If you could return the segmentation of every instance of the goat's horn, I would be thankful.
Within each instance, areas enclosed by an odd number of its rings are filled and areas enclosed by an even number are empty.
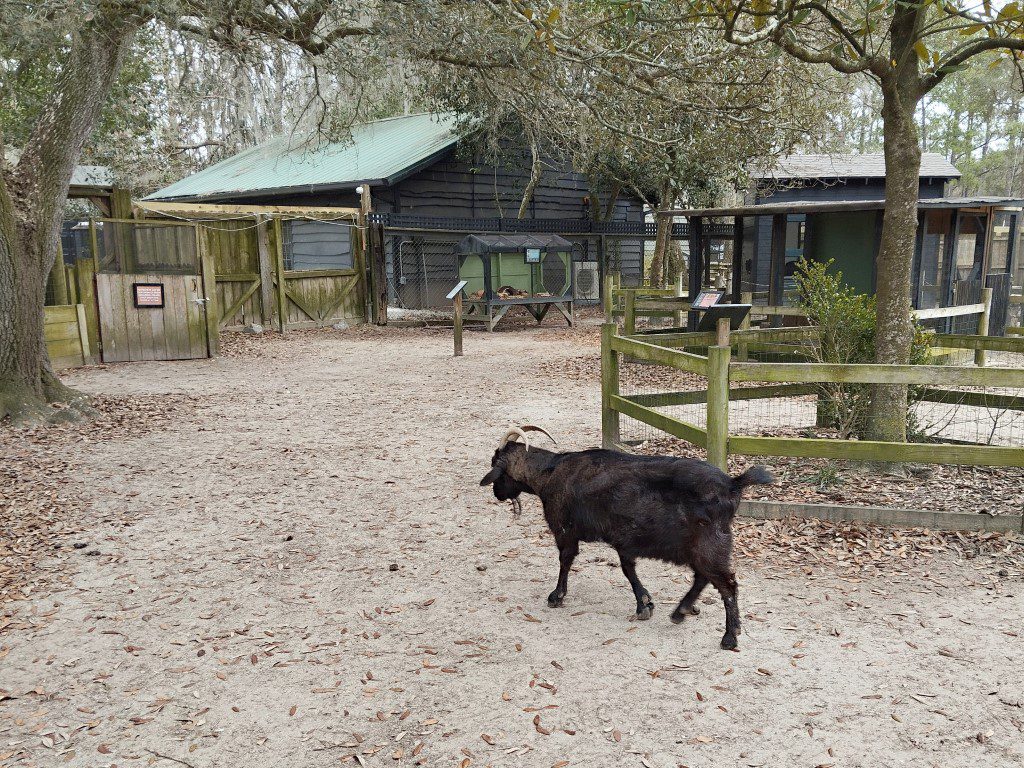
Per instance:
[[[557,441],[544,429],[538,426],[532,425],[524,425],[520,428],[524,431],[534,431],[542,433],[557,447]]]
[[[530,446],[529,439],[523,430],[517,427],[515,427],[510,429],[500,442],[498,449],[500,450],[508,444],[512,438],[521,437],[528,451]]]

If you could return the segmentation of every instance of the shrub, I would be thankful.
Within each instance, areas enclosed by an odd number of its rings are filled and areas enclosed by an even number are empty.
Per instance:
[[[797,265],[795,280],[799,304],[806,311],[809,323],[819,329],[818,339],[807,350],[808,357],[818,362],[846,364],[871,363],[875,358],[876,316],[876,298],[859,293],[843,281],[842,272],[830,270],[834,262],[812,262],[802,259]],[[870,385],[818,384],[818,426],[836,429],[843,439],[865,436],[870,401]],[[923,364],[929,360],[929,346],[925,330],[915,322],[915,331],[911,355],[911,364]],[[909,398],[914,402],[913,390]]]

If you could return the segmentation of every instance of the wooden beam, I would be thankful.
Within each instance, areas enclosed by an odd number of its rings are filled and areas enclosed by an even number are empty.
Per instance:
[[[260,287],[259,281],[254,281],[248,287],[229,307],[224,310],[219,322],[223,325],[227,323],[241,308],[248,299],[253,296]],[[272,316],[272,308],[270,313],[263,317],[268,317]]]
[[[985,303],[977,303],[975,304],[965,305],[918,310],[912,310],[912,314],[919,320],[955,317],[976,314],[981,314],[985,309]]]
[[[88,332],[88,325],[84,306],[80,303],[75,305],[79,337],[83,359],[83,363],[87,362],[92,358]]]
[[[79,258],[76,263],[76,274],[78,285],[78,297],[84,309],[89,338],[91,339],[90,350],[93,356],[88,362],[99,362],[102,341],[100,330],[96,290],[95,271],[95,260],[91,258]]]
[[[699,447],[706,447],[708,439],[707,432],[697,426],[663,414],[653,409],[638,405],[617,395],[611,395],[609,399],[610,406],[614,411],[625,415],[647,424],[671,435],[688,441]]]
[[[731,381],[779,382],[872,383],[989,387],[1024,387],[1024,371],[1017,369],[983,368],[963,368],[947,366],[860,364],[798,363],[732,363],[730,370]]]
[[[830,439],[758,437],[734,436],[729,439],[729,452],[736,454],[840,459],[847,460],[898,463],[903,462],[1024,467],[1024,448],[1016,447],[946,444],[835,440]]]
[[[258,282],[257,286],[260,291],[261,317],[268,326],[273,315],[273,264],[270,247],[269,224],[269,217],[264,215],[257,215],[257,224]]]
[[[275,244],[275,277],[277,289],[276,306],[278,318],[278,327],[281,334],[285,333],[287,326],[287,299],[284,273],[283,236],[280,218],[274,218]]]
[[[709,348],[707,364],[708,376],[708,398],[706,408],[706,443],[708,463],[724,471],[728,471],[728,450],[729,370],[731,351],[728,341],[729,319],[723,318],[719,323],[719,345]],[[725,330],[725,338],[723,344],[722,335],[723,321]]]
[[[928,337],[934,347],[947,348],[998,351],[1024,353],[1024,339],[975,335],[934,334]]]
[[[216,283],[215,266],[212,254],[204,247],[199,229],[199,225],[195,225],[195,242],[199,252],[202,275],[202,288],[204,299],[203,303],[207,336],[208,353],[210,357],[217,357],[219,353],[219,341],[220,313]]]
[[[136,210],[149,213],[186,216],[190,215],[219,216],[250,216],[254,218],[259,215],[278,216],[282,215],[295,217],[328,219],[333,218],[355,219],[359,212],[359,208],[343,207],[319,207],[274,205],[251,205],[217,204],[194,202],[181,203],[150,201],[135,201],[133,206]]]
[[[620,438],[620,422],[619,413],[613,408],[612,399],[618,397],[620,384],[619,375],[619,358],[613,347],[613,342],[616,336],[617,326],[612,322],[607,322],[602,325],[601,363],[602,417],[602,445],[606,448],[612,448],[619,444]]]
[[[666,348],[620,336],[614,336],[611,341],[611,350],[641,360],[657,363],[682,370],[703,375],[708,375],[708,358],[698,355],[690,354],[679,350]]]
[[[704,268],[703,261],[703,240],[704,222],[702,217],[690,218],[690,229],[688,275],[688,293],[694,300],[700,293]],[[687,327],[692,330],[696,328],[700,316],[698,312],[691,310],[687,316]]]
[[[454,338],[454,356],[458,357],[463,355],[463,310],[462,293],[460,290],[453,299],[454,311],[454,320],[453,324]]]
[[[741,303],[742,282],[742,256],[744,241],[743,217],[734,217],[733,223],[732,282],[732,301],[735,303]]]

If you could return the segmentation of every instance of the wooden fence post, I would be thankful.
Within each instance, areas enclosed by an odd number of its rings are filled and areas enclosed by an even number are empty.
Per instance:
[[[74,305],[76,309],[76,314],[78,322],[79,339],[82,351],[83,364],[88,364],[92,357],[90,346],[87,321],[84,306],[79,303]]]
[[[100,332],[95,280],[95,259],[90,258],[79,258],[76,263],[77,290],[79,301],[83,306],[85,314],[92,355],[92,362],[100,362],[102,341]]]
[[[69,294],[65,269],[62,246],[58,237],[58,245],[56,257],[49,276],[49,281],[52,288],[52,305],[67,305],[73,303],[69,301]]]
[[[65,265],[65,277],[68,288],[68,298],[70,304],[80,304],[77,291],[77,274],[74,265]]]
[[[746,340],[739,340],[737,346],[737,357],[739,361],[747,362],[748,356],[748,349]],[[751,325],[750,312],[748,312],[740,324],[740,331],[750,330]],[[753,297],[753,293],[748,291],[746,292],[741,292],[741,303],[752,305]]]
[[[616,448],[620,440],[620,414],[611,408],[611,396],[619,394],[619,362],[618,353],[611,349],[612,340],[616,335],[617,327],[615,323],[604,323],[602,327],[602,363],[601,370],[602,406],[602,445],[606,448]]]
[[[628,336],[633,336],[636,332],[636,316],[635,312],[636,290],[632,289],[625,290],[625,300],[623,330],[623,335]]]
[[[365,227],[367,248],[366,255],[369,260],[372,297],[372,321],[378,325],[387,325],[388,293],[387,277],[383,239],[377,225],[370,223],[369,217],[372,212],[372,201],[370,185],[364,184],[359,187],[361,216]]]
[[[277,303],[278,327],[281,334],[285,333],[287,325],[287,302],[283,247],[283,241],[281,221],[280,217],[274,217],[275,239],[275,268],[277,283]]]
[[[454,356],[463,356],[463,306],[462,293],[460,290],[453,299],[454,305]]]
[[[614,285],[614,278],[612,274],[607,274],[604,276],[602,302],[604,311],[605,323],[609,323],[614,322],[614,317],[613,313],[614,307],[613,301]]]
[[[685,295],[685,291],[683,278],[683,274],[680,270],[676,277],[674,295],[677,298],[683,298]],[[673,320],[675,327],[683,327],[684,312],[681,310],[677,310],[674,314]]]
[[[985,308],[978,318],[977,333],[980,336],[987,336],[989,332],[989,324],[993,293],[993,289],[989,287],[981,288],[981,298]],[[986,350],[978,348],[975,352],[975,365],[981,367],[986,366]]]
[[[216,268],[213,257],[207,248],[203,246],[200,227],[197,223],[195,227],[195,241],[199,254],[202,272],[202,288],[204,300],[203,304],[208,338],[208,350],[210,357],[217,357],[219,353],[219,330],[221,318],[219,303],[217,299],[216,276]]]
[[[260,299],[262,322],[269,328],[272,322],[274,312],[273,295],[273,264],[270,251],[269,223],[269,217],[265,215],[257,215],[256,233],[258,261],[258,268],[260,284]]]
[[[707,461],[725,472],[728,468],[728,417],[729,395],[729,370],[731,355],[731,348],[729,340],[729,320],[724,318],[719,320],[717,331],[717,345],[708,348],[708,387],[706,421],[707,443]]]

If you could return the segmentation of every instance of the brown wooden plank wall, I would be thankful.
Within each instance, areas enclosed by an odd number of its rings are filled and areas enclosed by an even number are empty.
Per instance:
[[[85,365],[78,311],[76,305],[56,305],[44,307],[44,338],[52,367],[56,370]]]

